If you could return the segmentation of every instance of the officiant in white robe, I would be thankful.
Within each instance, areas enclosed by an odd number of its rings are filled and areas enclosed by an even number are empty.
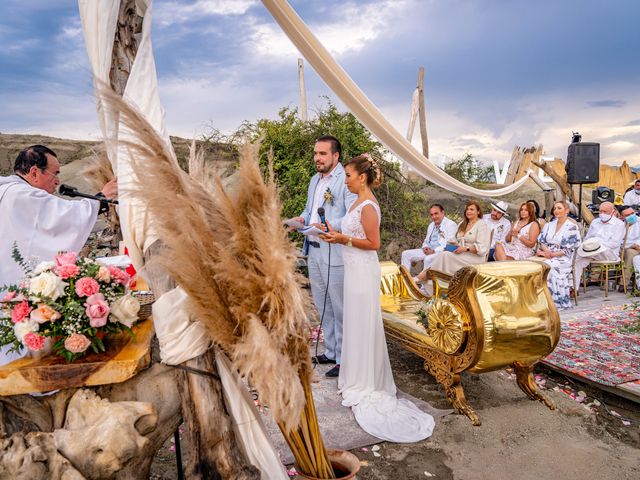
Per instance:
[[[14,243],[25,260],[30,262],[51,261],[59,251],[79,251],[85,243],[94,225],[100,210],[100,201],[89,199],[67,200],[53,195],[59,184],[60,165],[54,152],[48,148],[40,145],[35,145],[20,152],[14,166],[14,174],[6,177],[0,177],[0,266],[0,295],[3,295],[3,286],[18,283],[24,276],[24,272],[11,256]],[[117,188],[115,180],[105,185],[101,193],[107,198],[116,196]],[[7,348],[3,348],[0,352],[0,366],[20,356],[15,354],[5,355]]]

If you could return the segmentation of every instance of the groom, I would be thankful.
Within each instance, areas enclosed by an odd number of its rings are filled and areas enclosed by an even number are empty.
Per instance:
[[[314,236],[307,236],[304,245],[304,253],[308,255],[309,280],[314,303],[321,317],[325,344],[325,353],[313,358],[314,363],[336,363],[334,367],[326,373],[326,377],[338,377],[341,359],[342,337],[344,270],[342,255],[342,244],[329,244]],[[341,232],[341,222],[348,209],[358,196],[349,192],[345,184],[345,171],[340,162],[342,147],[337,138],[327,135],[317,139],[314,148],[314,161],[317,172],[310,181],[305,209],[300,217],[294,219],[306,225],[321,223],[317,208],[324,207],[326,221],[336,230]]]

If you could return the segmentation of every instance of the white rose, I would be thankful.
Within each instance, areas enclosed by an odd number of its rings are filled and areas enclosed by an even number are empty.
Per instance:
[[[50,298],[54,301],[64,293],[64,289],[69,284],[63,282],[61,278],[51,272],[43,272],[29,281],[29,292],[33,295],[42,295]]]
[[[33,274],[36,275],[46,271],[49,271],[55,267],[55,262],[51,261],[43,261],[38,264],[33,271]]]
[[[110,305],[110,315],[109,320],[113,322],[119,322],[129,327],[131,327],[138,317],[138,313],[140,309],[140,303],[130,294],[126,294]]]
[[[16,338],[21,342],[22,342],[25,335],[30,332],[37,332],[39,329],[39,324],[34,320],[30,319],[26,319],[21,322],[16,323],[14,326],[14,330]]]

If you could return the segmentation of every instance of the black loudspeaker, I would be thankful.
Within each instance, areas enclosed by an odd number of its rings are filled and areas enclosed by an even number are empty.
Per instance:
[[[599,181],[600,143],[577,142],[569,145],[566,165],[567,181],[570,184],[585,184],[596,183]]]
[[[604,186],[599,186],[592,191],[592,203],[598,205],[604,202],[609,202],[613,203],[615,199],[615,194],[614,190]]]

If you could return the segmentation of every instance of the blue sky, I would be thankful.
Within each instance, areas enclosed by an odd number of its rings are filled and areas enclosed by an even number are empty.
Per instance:
[[[297,0],[290,3],[356,82],[402,134],[406,132],[419,65],[426,68],[425,88],[431,157],[437,161],[469,152],[486,161],[508,159],[514,145],[544,144],[547,155],[565,157],[572,130],[580,131],[585,141],[601,142],[601,160],[616,165],[624,160],[640,166],[640,2],[633,0],[514,0],[510,1],[486,0]],[[189,137],[203,133],[210,125],[229,133],[244,120],[275,117],[280,107],[298,105],[297,53],[258,0],[155,0],[153,36],[160,92],[171,134]],[[0,133],[36,133],[79,139],[98,138],[90,75],[75,0],[2,0],[0,7]],[[305,72],[310,109],[323,105],[325,94],[341,105],[308,65]]]

